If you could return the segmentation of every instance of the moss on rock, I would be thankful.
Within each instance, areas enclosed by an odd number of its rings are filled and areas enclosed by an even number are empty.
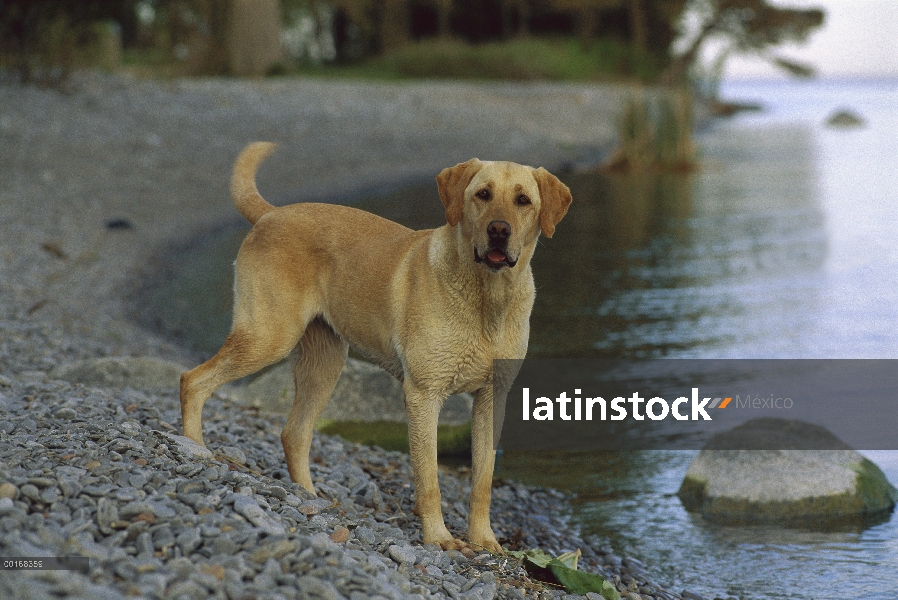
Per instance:
[[[407,424],[402,422],[388,421],[343,421],[321,420],[316,427],[320,432],[339,436],[350,441],[383,448],[389,450],[405,452],[409,451]],[[470,423],[458,425],[438,425],[437,440],[438,454],[443,457],[461,457],[470,456],[471,446],[471,428]]]
[[[779,524],[792,526],[822,528],[850,525],[868,525],[888,517],[898,501],[898,490],[890,484],[881,470],[872,462],[853,450],[778,450],[761,449],[749,450],[721,449],[721,440],[712,440],[693,461],[678,491],[678,497],[688,511],[699,513],[711,521],[729,524]],[[750,422],[738,428],[743,436],[754,427],[764,436],[765,446],[769,448],[772,434],[784,433],[793,444],[796,434],[806,430],[819,444],[822,429],[795,421],[776,423],[771,419],[757,422]],[[839,447],[842,442],[827,432],[834,442],[823,447]],[[719,437],[728,436],[731,444],[733,437],[728,432]]]

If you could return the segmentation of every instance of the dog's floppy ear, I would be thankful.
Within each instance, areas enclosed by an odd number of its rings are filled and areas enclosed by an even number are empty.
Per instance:
[[[565,215],[572,200],[569,188],[556,177],[541,167],[534,170],[534,176],[537,182],[541,200],[539,219],[541,230],[546,237],[551,238],[557,224]]]
[[[464,191],[474,176],[482,166],[482,162],[475,158],[444,169],[436,177],[440,197],[446,209],[446,219],[449,225],[454,227],[461,221],[464,205]]]

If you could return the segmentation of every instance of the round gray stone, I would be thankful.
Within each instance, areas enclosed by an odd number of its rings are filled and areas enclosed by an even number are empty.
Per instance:
[[[711,520],[730,523],[760,523],[824,524],[839,521],[875,518],[891,511],[898,500],[898,491],[890,484],[877,466],[821,427],[794,420],[764,418],[753,420],[712,438],[690,465],[678,494],[687,510],[700,513]],[[766,448],[791,448],[784,450],[743,450],[753,444]],[[836,450],[814,450],[821,447],[844,449]]]

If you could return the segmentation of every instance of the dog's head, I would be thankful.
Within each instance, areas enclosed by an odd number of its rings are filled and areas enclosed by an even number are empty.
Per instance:
[[[446,209],[446,220],[451,227],[460,226],[462,235],[472,243],[472,260],[493,272],[514,267],[524,253],[531,251],[541,231],[547,237],[552,237],[555,227],[565,214],[572,200],[569,189],[556,177],[541,167],[537,169],[509,162],[489,162],[473,159],[445,169],[436,177],[441,199]]]

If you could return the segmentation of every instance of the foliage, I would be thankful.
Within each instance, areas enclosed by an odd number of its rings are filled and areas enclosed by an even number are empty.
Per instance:
[[[685,38],[690,40],[685,50],[674,59],[661,78],[663,83],[671,84],[681,82],[695,66],[706,43],[716,39],[724,43],[715,63],[715,70],[720,71],[726,58],[735,53],[748,53],[763,57],[792,73],[808,74],[808,67],[774,56],[771,52],[771,47],[787,42],[802,42],[824,22],[824,12],[819,9],[803,9],[776,7],[770,4],[768,0],[690,0],[684,11],[681,23],[684,29],[688,23],[694,24],[692,34],[685,32]]]
[[[414,77],[480,79],[610,81],[633,80],[679,84],[696,71],[701,50],[712,40],[724,42],[710,73],[719,75],[727,58],[734,53],[755,53],[798,77],[813,74],[809,67],[774,55],[771,48],[783,42],[801,41],[822,24],[824,16],[821,10],[776,7],[764,0],[482,0],[277,0],[283,16],[282,38],[291,58],[274,64],[269,73],[293,73],[303,61],[313,64],[312,72],[389,79]],[[232,40],[231,0],[3,0],[0,4],[0,67],[22,81],[63,82],[79,60],[89,58],[81,50],[112,32],[120,32],[128,61],[155,73],[168,70],[180,74],[231,74],[234,56],[249,57],[260,44],[243,47]],[[671,58],[678,29],[684,49]],[[342,70],[314,64],[335,61],[348,67]],[[96,27],[100,21],[117,23],[114,29]],[[263,36],[273,48],[278,37]]]
[[[112,20],[127,22],[133,13],[134,0],[3,0],[0,4],[0,66],[12,73],[15,78],[22,82],[35,82],[51,85],[61,85],[72,71],[79,56],[78,51],[96,40],[102,30],[96,27],[97,22]]]
[[[624,0],[550,0],[551,5],[561,10],[572,11],[576,16],[576,20],[581,38],[587,39],[593,37],[598,26],[598,11],[605,9],[610,9],[617,8],[623,5]]]

